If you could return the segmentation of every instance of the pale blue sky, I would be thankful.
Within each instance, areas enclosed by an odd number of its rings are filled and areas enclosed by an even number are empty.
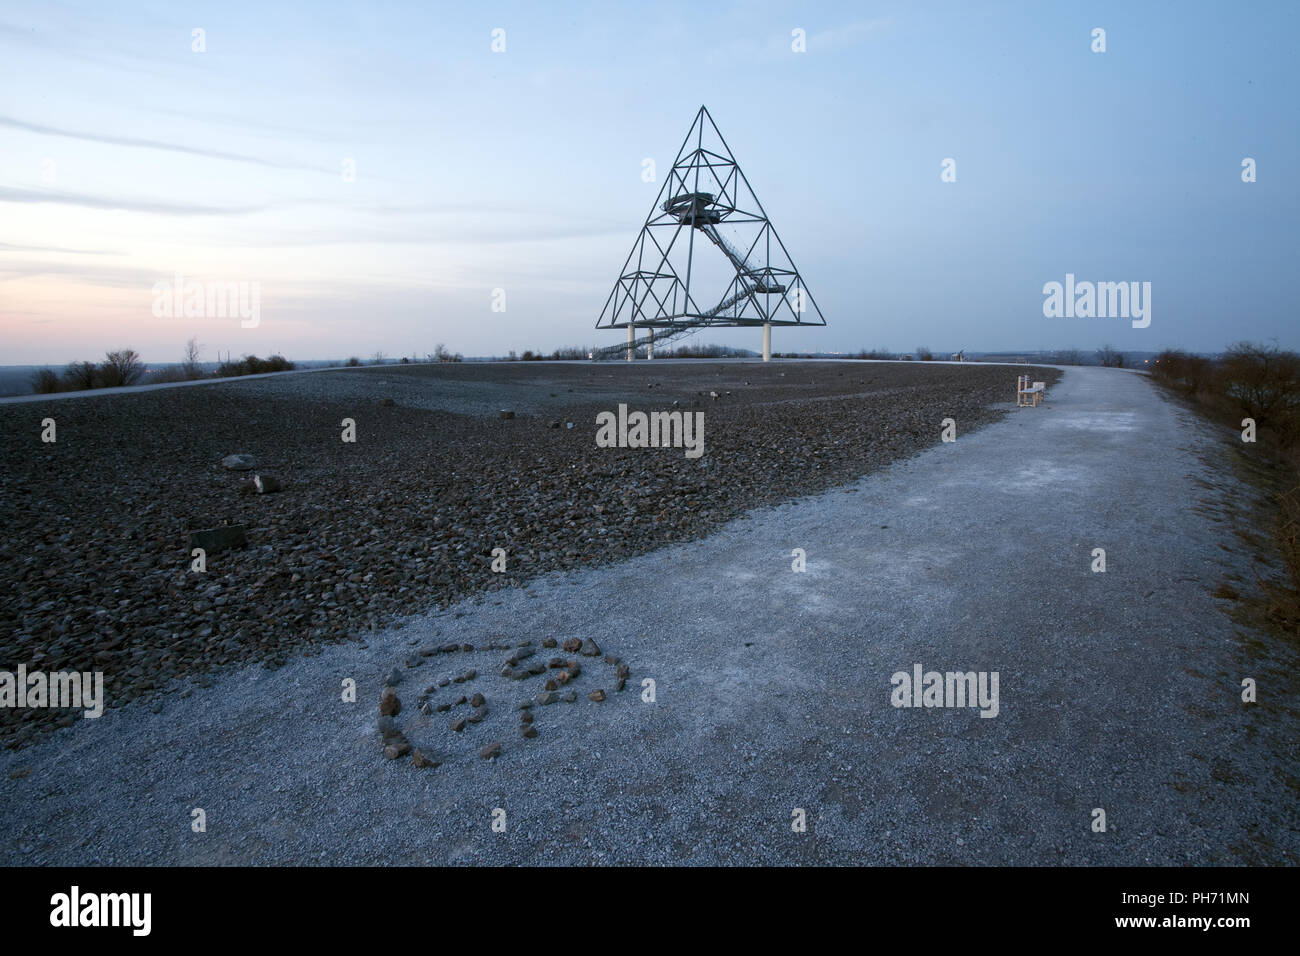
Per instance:
[[[1211,351],[1243,337],[1300,347],[1295,306],[1300,120],[1296,63],[1300,5],[1289,3],[517,3],[10,3],[0,13],[0,364],[59,363],[130,345],[155,362],[178,360],[183,342],[196,333],[209,350],[316,358],[424,353],[440,342],[467,355],[620,340],[592,327],[661,184],[641,181],[642,159],[654,158],[663,176],[700,104],[707,105],[827,318],[827,328],[775,332],[775,349],[1010,349],[1180,346]],[[1044,319],[1042,286],[1071,272],[1083,280],[1152,282],[1152,325],[1141,330],[1120,319]],[[180,271],[191,279],[261,283],[261,325],[245,330],[236,319],[154,317],[152,286]],[[758,331],[705,332],[707,340],[758,348]],[[1242,157],[1257,160],[1258,182],[1241,182]],[[940,182],[944,158],[956,159],[957,183]],[[1093,27],[1106,29],[1107,52],[1091,52]],[[791,52],[793,29],[807,31],[807,53]],[[206,30],[206,53],[191,52],[193,27]],[[506,52],[490,51],[492,29],[506,30]],[[506,313],[490,311],[496,287],[506,289]],[[340,164],[351,158],[357,180],[345,183]]]

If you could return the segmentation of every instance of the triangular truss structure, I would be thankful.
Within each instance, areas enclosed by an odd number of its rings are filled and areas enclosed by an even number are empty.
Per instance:
[[[597,322],[596,328],[648,328],[647,342],[662,341],[706,327],[748,327],[766,325],[826,325],[825,320],[707,109],[702,105]]]

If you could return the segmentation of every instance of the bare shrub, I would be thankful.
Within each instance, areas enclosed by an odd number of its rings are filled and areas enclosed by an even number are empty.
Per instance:
[[[122,387],[135,385],[143,375],[144,368],[139,355],[133,349],[123,349],[106,353],[106,357],[99,370],[99,380],[102,387]]]
[[[64,389],[73,391],[97,388],[99,378],[97,369],[94,363],[86,361],[70,363],[63,372]]]
[[[32,392],[38,394],[48,394],[63,391],[63,385],[57,372],[49,368],[41,368],[32,374]]]

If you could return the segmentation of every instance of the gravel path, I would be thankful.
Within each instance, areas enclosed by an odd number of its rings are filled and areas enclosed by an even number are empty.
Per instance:
[[[1214,503],[1250,496],[1220,464],[1225,452],[1213,429],[1157,395],[1145,378],[1102,369],[1070,368],[1043,407],[1016,414],[835,490],[752,512],[704,538],[597,568],[551,573],[523,588],[488,592],[355,643],[324,646],[273,671],[251,666],[167,699],[156,715],[145,700],[112,709],[25,750],[0,752],[0,863],[352,864],[357,863],[811,863],[1172,864],[1297,863],[1295,649],[1237,631],[1212,589],[1251,562]],[[515,703],[541,688],[496,675],[506,653],[484,645],[542,640],[590,638],[631,665],[628,690],[611,691],[611,665],[579,654],[578,702],[535,707],[538,738],[522,739]],[[1000,672],[999,712],[891,707],[891,675],[917,663],[928,669]],[[415,745],[442,762],[431,770],[383,758],[375,722],[382,680],[392,667],[401,669],[402,726]],[[457,733],[414,707],[423,687],[473,667],[478,678],[433,692],[435,702],[464,688],[487,696],[487,718]],[[1240,704],[1240,677],[1260,680],[1260,704]],[[419,655],[448,642],[475,644],[475,650]],[[1107,549],[1107,573],[1090,572],[1094,547]],[[1108,832],[1090,832],[1093,808],[1105,808]],[[340,701],[344,679],[357,679],[358,703]],[[206,810],[207,832],[191,832],[192,808]],[[807,550],[807,572],[790,570],[794,547]],[[498,760],[479,759],[479,746],[502,742]],[[807,833],[791,831],[794,808],[806,811]],[[655,703],[640,699],[643,679],[655,680]],[[493,808],[505,810],[506,832],[493,831]],[[602,704],[586,698],[598,686],[612,692]]]

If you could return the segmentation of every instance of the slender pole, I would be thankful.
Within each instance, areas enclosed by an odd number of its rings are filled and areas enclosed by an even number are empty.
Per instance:
[[[630,322],[628,326],[627,347],[627,361],[631,363],[634,359],[634,327]]]
[[[768,363],[771,359],[771,332],[772,328],[771,323],[764,323],[763,328],[763,361]]]

